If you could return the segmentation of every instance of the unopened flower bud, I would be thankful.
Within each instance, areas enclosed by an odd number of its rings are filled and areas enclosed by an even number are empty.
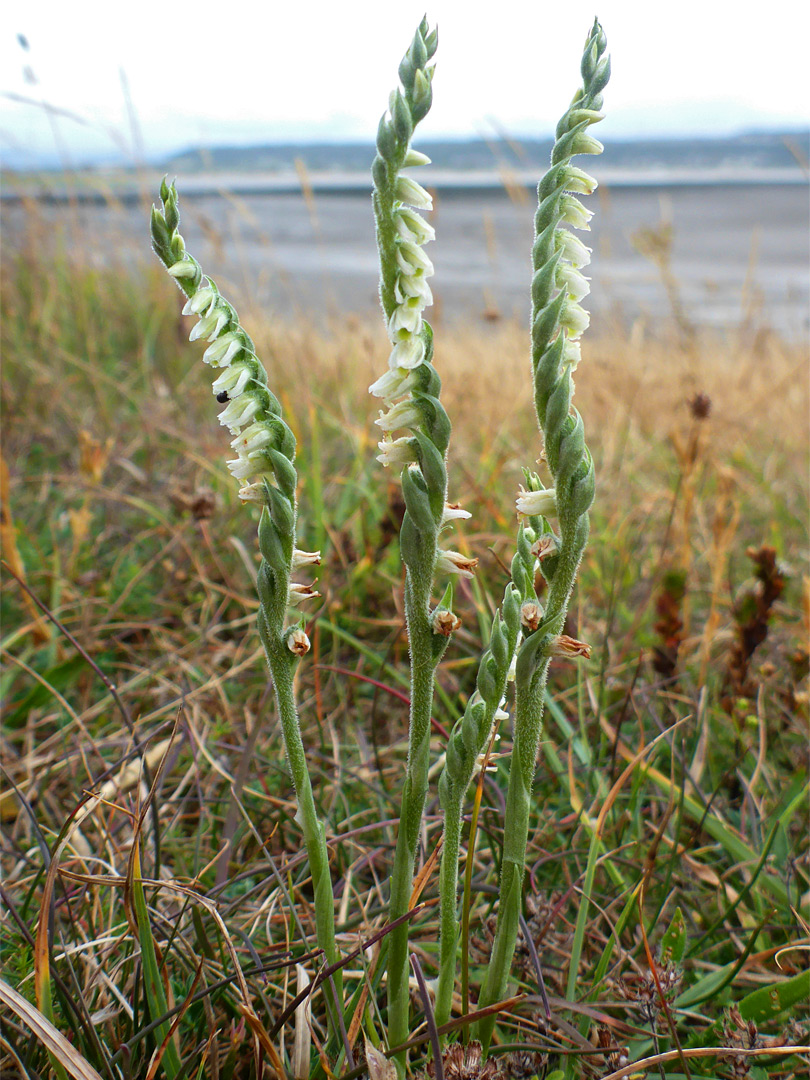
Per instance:
[[[513,654],[507,674],[507,681],[513,683],[516,681],[517,657],[517,651]]]
[[[461,626],[461,619],[452,612],[446,609],[440,608],[435,611],[432,617],[432,627],[434,632],[442,636],[448,637]]]
[[[572,155],[585,154],[597,155],[602,153],[604,149],[603,144],[597,139],[583,131],[576,134],[573,141],[571,149]]]
[[[188,279],[196,277],[196,266],[190,259],[184,258],[173,264],[171,267],[167,268],[167,272],[176,279]]]
[[[431,163],[431,159],[424,154],[412,148],[409,148],[403,162],[403,167],[411,167],[427,165]]]
[[[396,152],[397,142],[392,123],[385,114],[381,119],[379,124],[376,143],[379,153],[384,160],[391,160]]]
[[[416,71],[414,80],[413,97],[415,104],[420,104],[429,99],[431,92],[431,87],[430,82],[424,71],[420,69]]]
[[[604,119],[604,114],[600,110],[579,107],[570,109],[567,115],[569,126],[573,127],[587,120],[590,124],[597,123]]]
[[[394,92],[391,103],[391,113],[394,129],[398,138],[402,142],[407,142],[410,138],[413,132],[413,122],[410,111],[406,102],[400,90]]]

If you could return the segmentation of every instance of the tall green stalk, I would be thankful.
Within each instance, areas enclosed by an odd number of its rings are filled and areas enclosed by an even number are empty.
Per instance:
[[[163,183],[161,187],[162,210],[152,209],[152,240],[155,251],[188,299],[183,313],[199,316],[189,339],[205,338],[210,343],[202,359],[221,372],[212,384],[217,402],[225,406],[218,419],[235,436],[230,444],[236,456],[226,464],[240,484],[239,499],[262,506],[258,534],[261,557],[257,585],[259,597],[258,627],[272,678],[283,738],[298,805],[297,819],[302,829],[313,883],[317,941],[330,965],[339,959],[334,930],[334,903],[324,829],[317,815],[299,724],[293,685],[296,666],[311,645],[299,619],[288,622],[288,611],[317,594],[311,585],[291,581],[294,570],[319,562],[319,554],[296,550],[296,502],[295,437],[283,418],[280,404],[267,385],[267,374],[233,307],[220,295],[214,281],[204,276],[198,262],[187,252],[180,232],[176,189]],[[326,994],[326,1002],[333,1034],[338,1032],[333,1003]],[[339,1001],[343,1001],[340,972],[334,975]]]
[[[517,655],[514,738],[504,824],[504,842],[496,933],[487,974],[478,1003],[483,1008],[504,998],[518,932],[532,791],[542,725],[544,693],[551,657],[587,655],[587,646],[563,635],[565,616],[589,532],[588,510],[594,497],[595,478],[591,456],[585,444],[582,419],[572,406],[573,372],[580,358],[579,339],[590,319],[578,302],[588,293],[588,283],[579,271],[591,258],[588,249],[562,225],[586,230],[591,214],[575,196],[593,192],[597,181],[570,164],[573,155],[601,153],[602,145],[586,132],[589,126],[601,119],[602,92],[611,74],[604,33],[596,20],[586,42],[581,67],[583,83],[557,127],[551,168],[539,185],[532,262],[532,367],[537,417],[543,437],[545,460],[555,486],[544,490],[535,476],[517,499],[518,512],[539,523],[539,518],[558,518],[558,533],[550,532],[540,566],[549,588],[544,610],[538,598],[522,607],[525,639]],[[496,1021],[491,1018],[479,1023],[479,1037],[487,1048]]]
[[[428,281],[434,270],[422,247],[435,236],[432,229],[416,210],[432,208],[429,194],[401,170],[429,161],[409,147],[414,128],[431,108],[433,67],[427,65],[437,48],[437,36],[423,19],[399,68],[400,87],[393,91],[377,132],[377,151],[372,170],[374,185],[373,201],[381,270],[380,297],[392,347],[387,371],[369,390],[388,406],[376,422],[387,436],[379,443],[381,464],[403,466],[402,483],[406,509],[400,536],[401,555],[406,568],[404,597],[411,665],[411,683],[408,754],[391,882],[389,917],[392,922],[406,914],[413,885],[413,871],[428,785],[430,718],[433,699],[435,670],[459,621],[450,610],[452,593],[449,586],[441,603],[434,609],[431,599],[436,571],[471,576],[475,562],[454,551],[439,550],[439,532],[448,521],[467,514],[446,504],[447,480],[445,461],[451,426],[439,399],[441,382],[432,364],[433,348],[432,333],[421,312],[433,301]],[[388,1046],[404,1043],[409,1036],[408,927],[406,920],[391,933],[388,966]],[[409,434],[391,438],[394,432],[406,430]]]
[[[439,883],[440,907],[440,961],[435,1006],[436,1023],[441,1026],[449,1020],[456,974],[459,931],[458,910],[458,871],[464,804],[468,790],[497,718],[505,719],[507,714],[498,712],[503,704],[509,672],[519,640],[521,600],[534,585],[522,572],[524,564],[530,557],[527,551],[527,559],[513,561],[512,581],[507,585],[500,611],[494,616],[489,644],[480,661],[475,691],[469,699],[463,715],[455,724],[448,741],[444,768],[439,779],[439,795],[443,816],[443,839]],[[528,539],[522,528],[520,542],[528,548]]]

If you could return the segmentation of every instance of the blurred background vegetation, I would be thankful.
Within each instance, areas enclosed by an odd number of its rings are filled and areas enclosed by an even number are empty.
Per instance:
[[[324,1004],[314,995],[312,1029],[286,1012],[297,991],[295,961],[316,973],[308,886],[284,756],[255,627],[256,530],[224,467],[226,443],[178,294],[158,268],[135,258],[130,217],[149,218],[109,197],[99,212],[121,228],[98,235],[92,213],[69,193],[59,211],[28,197],[12,206],[2,263],[3,439],[3,656],[2,937],[6,981],[31,1001],[51,987],[54,1023],[102,1076],[147,1077],[152,1059],[171,1076],[256,1076],[256,1040],[264,1063],[290,1065],[296,1023],[318,1069]],[[570,632],[593,646],[589,664],[553,666],[526,885],[526,926],[515,974],[521,996],[499,1023],[498,1058],[506,1075],[609,1076],[622,1062],[661,1053],[661,1076],[807,1076],[807,1060],[777,1048],[807,1042],[808,830],[807,343],[770,320],[767,306],[742,303],[737,322],[706,326],[685,298],[671,253],[678,222],[638,221],[631,240],[667,304],[653,317],[604,310],[586,337],[576,391],[599,476],[591,539],[572,606]],[[319,806],[327,823],[341,943],[347,952],[381,931],[406,741],[407,662],[398,549],[400,486],[375,463],[375,403],[365,391],[386,364],[385,332],[366,301],[296,312],[261,307],[237,246],[218,281],[253,337],[299,443],[300,546],[322,551],[319,605],[309,614],[313,653],[301,667],[299,698]],[[434,716],[434,759],[473,685],[478,651],[506,579],[514,535],[513,500],[522,472],[541,456],[528,381],[527,329],[478,285],[464,317],[438,306],[434,323],[444,402],[453,423],[449,491],[473,516],[452,545],[479,558],[477,579],[457,586],[462,627],[441,667]],[[471,880],[469,958],[473,994],[486,961],[499,860],[508,725],[486,780]],[[341,1069],[359,1068],[359,1031],[380,1032],[377,945],[349,961],[347,986],[369,990],[355,1001]],[[162,1039],[146,982],[132,852],[140,836],[151,932],[176,1030]],[[1,1052],[8,1075],[48,1076],[46,1051],[11,1007],[5,1008]],[[433,906],[414,919],[413,944],[430,978],[438,949]],[[424,834],[424,901],[434,898],[438,805],[433,800]],[[682,956],[656,952],[678,909]],[[61,835],[89,791],[103,798],[66,838]],[[297,211],[311,222],[323,219],[321,196],[311,189]],[[425,1055],[425,1026],[417,1026],[416,1067]]]

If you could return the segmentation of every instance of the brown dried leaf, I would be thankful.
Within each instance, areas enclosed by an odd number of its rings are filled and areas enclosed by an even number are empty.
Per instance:
[[[37,1008],[0,978],[0,1002],[18,1016],[30,1029],[51,1054],[75,1080],[102,1080],[100,1075]]]
[[[395,1064],[391,1061],[366,1038],[365,1043],[365,1052],[370,1080],[396,1080],[397,1074]]]

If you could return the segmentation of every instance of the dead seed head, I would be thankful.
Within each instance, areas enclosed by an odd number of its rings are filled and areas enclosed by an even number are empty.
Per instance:
[[[536,631],[542,622],[543,616],[543,609],[541,605],[533,601],[526,601],[521,608],[521,623],[524,628],[530,632]]]
[[[587,643],[571,637],[565,634],[561,634],[555,640],[552,646],[551,655],[564,658],[582,658],[589,659],[591,655],[591,647]]]
[[[505,1075],[493,1057],[482,1063],[482,1048],[480,1042],[474,1041],[465,1046],[460,1043],[453,1043],[442,1056],[442,1064],[445,1080],[506,1080]],[[428,1066],[428,1075],[435,1078],[435,1065],[432,1061]]]
[[[531,546],[531,553],[537,560],[542,562],[543,560],[556,553],[558,545],[555,537],[550,533],[545,533]]]
[[[688,404],[692,417],[697,420],[704,420],[708,418],[711,412],[712,402],[710,397],[706,393],[699,392],[689,399]]]
[[[287,636],[287,646],[293,654],[300,657],[306,655],[310,649],[310,641],[307,635],[303,629],[299,627],[291,631]]]
[[[461,626],[461,619],[452,612],[446,609],[441,609],[435,612],[432,620],[432,624],[434,632],[442,636],[448,637]]]

